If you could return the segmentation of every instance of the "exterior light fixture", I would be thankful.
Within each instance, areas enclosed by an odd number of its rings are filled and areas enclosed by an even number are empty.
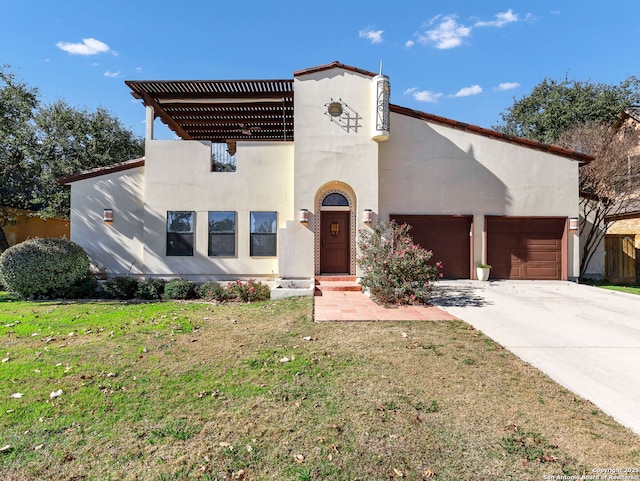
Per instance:
[[[309,221],[309,213],[308,209],[304,209],[304,208],[299,210],[299,222],[302,223],[308,223]]]
[[[113,210],[111,209],[104,209],[103,214],[103,221],[106,222],[110,223],[113,222]]]
[[[363,215],[363,222],[368,224],[373,222],[373,213],[371,209],[365,209]]]
[[[577,217],[570,217],[569,220],[569,230],[570,230],[574,231],[579,229],[579,218]]]

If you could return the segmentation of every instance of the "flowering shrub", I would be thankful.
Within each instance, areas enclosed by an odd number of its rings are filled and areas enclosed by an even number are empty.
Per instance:
[[[253,280],[249,280],[248,282],[244,283],[237,281],[228,284],[226,292],[229,298],[237,300],[241,302],[253,302],[267,300],[270,298],[270,289],[268,285]]]
[[[363,287],[368,288],[373,298],[377,301],[384,304],[407,304],[426,303],[429,299],[433,283],[437,280],[442,264],[431,265],[432,252],[415,245],[408,232],[411,227],[407,224],[399,225],[392,221],[376,224],[370,229],[360,229],[358,245],[360,253],[357,261],[363,272],[361,283]]]

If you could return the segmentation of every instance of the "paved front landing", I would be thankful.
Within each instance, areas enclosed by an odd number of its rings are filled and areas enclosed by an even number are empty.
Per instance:
[[[592,402],[619,422],[640,435],[640,296],[610,291],[589,286],[559,281],[501,281],[481,282],[468,280],[439,282],[435,304],[467,322],[558,382],[578,395]]]
[[[394,308],[385,308],[375,303],[367,296],[361,292],[347,291],[323,291],[322,295],[314,296],[314,320],[318,322],[323,321],[385,321],[398,320],[402,321],[439,320],[452,320],[456,319],[455,315],[446,312],[436,307],[430,306],[406,306]]]

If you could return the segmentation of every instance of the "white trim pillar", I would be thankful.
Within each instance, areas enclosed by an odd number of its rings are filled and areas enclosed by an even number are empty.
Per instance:
[[[146,125],[145,140],[153,140],[154,132],[154,123],[155,115],[154,110],[152,106],[146,106]]]

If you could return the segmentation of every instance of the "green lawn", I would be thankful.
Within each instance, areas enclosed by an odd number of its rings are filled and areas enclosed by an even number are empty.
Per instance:
[[[640,295],[640,285],[619,285],[611,284],[605,281],[588,281],[585,283],[592,285],[605,289],[628,293],[633,294]]]
[[[0,299],[0,480],[17,480],[392,480],[539,480],[548,475],[578,475],[596,468],[628,467],[640,465],[640,438],[613,421],[590,403],[573,395],[463,322],[313,323],[311,297],[234,306],[178,302],[149,303],[91,302],[64,303],[11,301],[5,294]]]

